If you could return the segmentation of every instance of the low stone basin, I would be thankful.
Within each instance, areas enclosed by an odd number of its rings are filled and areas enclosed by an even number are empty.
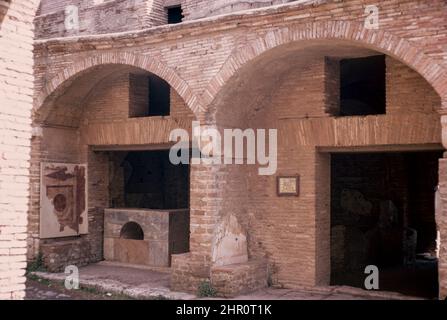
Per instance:
[[[104,218],[104,259],[110,261],[115,261],[132,264],[137,264],[158,267],[169,267],[171,262],[171,254],[177,254],[184,253],[189,251],[189,209],[161,210],[149,209],[121,208],[113,209],[105,209]]]

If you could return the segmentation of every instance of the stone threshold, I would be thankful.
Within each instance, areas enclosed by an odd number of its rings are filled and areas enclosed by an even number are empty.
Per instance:
[[[80,287],[92,288],[102,293],[109,293],[117,295],[121,295],[129,297],[133,299],[144,300],[192,300],[198,298],[194,295],[180,292],[174,292],[165,287],[145,286],[144,285],[138,286],[126,284],[120,281],[109,279],[96,279],[95,277],[85,276],[80,278],[79,283]],[[65,283],[66,277],[64,273],[33,272],[32,272],[31,275],[50,281]]]

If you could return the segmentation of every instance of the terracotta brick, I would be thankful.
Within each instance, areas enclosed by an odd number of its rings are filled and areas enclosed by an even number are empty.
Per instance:
[[[21,1],[9,1],[0,3],[0,126],[0,213],[0,299],[22,299],[24,295],[26,248],[26,232],[29,190],[29,161],[31,133],[31,116],[33,89],[33,58],[32,54],[33,30],[33,20],[38,3],[38,0],[25,0]]]
[[[167,25],[162,1],[136,1],[132,9],[126,1],[116,0],[94,6],[88,0],[78,0],[82,28],[78,31],[65,31],[63,25],[65,1],[43,0],[36,19],[35,67],[33,126],[42,130],[30,142],[32,61],[31,10],[25,27],[17,29],[7,16],[18,11],[11,7],[2,23],[2,33],[16,36],[2,37],[2,57],[15,57],[14,43],[22,43],[25,53],[16,57],[27,61],[18,69],[10,73],[10,59],[0,60],[5,67],[0,73],[1,88],[4,92],[8,107],[1,110],[0,121],[7,123],[5,134],[13,138],[0,141],[8,154],[31,152],[31,162],[27,157],[3,156],[1,186],[9,185],[0,202],[9,216],[3,219],[9,223],[26,210],[25,199],[29,192],[28,257],[33,259],[41,247],[55,271],[68,263],[84,264],[102,259],[102,210],[109,205],[107,154],[92,151],[92,146],[166,146],[168,134],[175,126],[189,130],[191,120],[195,118],[219,128],[275,128],[279,130],[278,175],[301,175],[299,198],[280,198],[276,196],[276,176],[259,176],[254,166],[198,165],[191,168],[191,253],[172,257],[172,287],[194,292],[201,282],[214,277],[224,295],[229,295],[262,283],[262,277],[247,272],[246,266],[225,266],[222,270],[213,269],[212,255],[216,228],[226,215],[233,214],[247,235],[249,263],[265,259],[272,284],[288,287],[328,285],[330,276],[329,158],[322,150],[341,148],[357,151],[364,148],[380,151],[396,148],[433,147],[447,146],[446,120],[439,121],[447,104],[447,30],[443,27],[447,16],[447,4],[443,1],[392,0],[380,2],[380,29],[368,30],[363,27],[367,0],[302,2],[264,1],[223,1],[181,0],[185,18],[183,24]],[[89,164],[89,188],[94,191],[89,198],[90,234],[60,245],[58,240],[39,240],[39,219],[40,165],[42,161],[84,162]],[[341,57],[368,55],[386,53],[387,114],[364,117],[338,118],[331,116],[337,107],[337,64],[333,62]],[[136,72],[152,73],[166,80],[172,87],[172,116],[165,118],[129,119],[131,75]],[[439,269],[441,298],[446,296],[446,248],[442,245]],[[16,235],[17,239],[6,239],[23,246],[23,221],[19,221],[3,235]],[[443,195],[446,176],[442,159],[439,176]],[[442,214],[438,223],[442,240],[446,231]],[[10,298],[21,295],[6,293]],[[29,5],[20,8],[28,12]]]

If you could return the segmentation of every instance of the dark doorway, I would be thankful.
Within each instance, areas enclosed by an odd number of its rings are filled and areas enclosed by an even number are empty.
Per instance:
[[[152,151],[112,152],[110,156],[110,190],[111,206],[114,208],[136,208],[159,209],[163,210],[172,209],[185,209],[189,208],[189,165],[184,164],[176,165],[172,164],[169,159],[169,150],[158,150]]]
[[[426,152],[378,153],[337,153],[331,155],[331,285],[346,285],[364,288],[365,266],[374,265],[379,268],[379,290],[400,292],[404,294],[432,298],[437,297],[438,291],[436,250],[435,191],[438,181],[438,159],[442,157],[442,152]]]

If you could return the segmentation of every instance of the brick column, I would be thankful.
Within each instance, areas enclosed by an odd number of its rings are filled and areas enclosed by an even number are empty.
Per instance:
[[[33,19],[38,0],[14,0],[0,3],[0,299],[22,299],[25,295],[25,281],[27,222],[29,187],[29,170],[31,131],[31,113],[33,101]]]
[[[440,233],[440,242],[438,266],[439,276],[439,297],[444,300],[447,296],[447,151],[439,162],[439,203],[437,207],[436,218],[437,228]],[[441,114],[442,132],[442,141],[443,145],[447,150],[447,114]]]
[[[212,246],[215,227],[219,220],[220,210],[222,204],[221,187],[219,183],[223,180],[219,178],[223,171],[222,166],[201,164],[197,165],[191,165],[190,198],[190,252],[186,254],[173,255],[172,262],[171,290],[184,291],[196,293],[200,282],[208,280],[210,277]]]
[[[172,256],[171,289],[196,293],[201,282],[210,281],[217,294],[223,296],[234,296],[267,286],[267,265],[263,259],[249,259],[247,247],[248,229],[247,212],[246,207],[249,201],[248,196],[249,191],[246,181],[249,172],[245,164],[235,164],[234,154],[231,164],[225,164],[225,155],[221,155],[220,164],[191,164],[190,185],[190,253]],[[223,130],[224,126],[216,126],[222,138],[224,137]],[[207,118],[208,122],[202,119],[202,124],[214,121],[213,115]],[[200,145],[205,146],[208,141]]]
[[[216,165],[196,164],[191,163],[190,168],[190,252],[184,254],[172,255],[171,266],[172,270],[171,275],[171,290],[197,293],[200,283],[209,280],[212,263],[212,248],[215,228],[219,219],[222,197],[221,187],[218,184],[224,179],[219,179],[220,172],[223,172],[223,166]],[[215,121],[215,114],[210,114],[200,113],[197,118],[201,125],[212,125]]]
[[[444,154],[444,158],[439,160],[439,178],[440,208],[438,208],[436,219],[437,227],[440,232],[440,246],[438,266],[439,274],[439,284],[440,298],[443,299],[447,297],[447,229],[447,154]]]

